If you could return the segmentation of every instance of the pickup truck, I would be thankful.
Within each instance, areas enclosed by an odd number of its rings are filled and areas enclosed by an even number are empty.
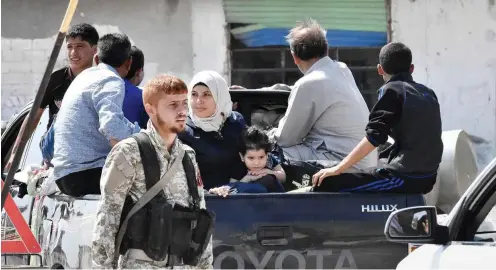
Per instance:
[[[388,242],[383,233],[384,225],[390,213],[401,208],[426,205],[423,195],[387,194],[328,193],[286,193],[268,194],[234,194],[225,198],[206,194],[206,206],[217,214],[213,238],[214,268],[242,269],[279,268],[354,268],[394,268],[408,253],[408,244]],[[2,266],[24,264],[54,268],[91,268],[91,235],[99,196],[93,195],[76,198],[57,193],[47,196],[30,196],[18,197],[20,186],[12,185],[11,194],[42,248],[42,252],[36,256],[16,254],[12,256],[3,256]],[[261,112],[284,114],[290,92],[285,90],[231,90],[232,98],[236,105],[236,110],[243,114],[248,124],[256,121]],[[29,105],[10,120],[1,138],[3,168],[23,121],[30,109]],[[45,113],[27,145],[20,168],[40,163],[41,157],[38,144],[41,136],[46,129],[47,117]],[[11,225],[2,223],[2,231],[7,231]],[[6,219],[3,211],[2,220]]]

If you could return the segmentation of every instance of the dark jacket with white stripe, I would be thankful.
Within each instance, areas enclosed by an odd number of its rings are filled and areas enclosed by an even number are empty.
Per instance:
[[[443,143],[441,138],[442,127],[439,103],[434,91],[423,85],[415,82],[410,73],[401,73],[393,76],[379,91],[379,100],[372,109],[369,118],[369,122],[366,128],[367,138],[374,146],[382,145],[387,141],[388,135],[396,141],[390,149],[388,163],[385,167],[393,172],[400,172],[406,175],[416,176],[436,173],[440,163],[443,151]]]

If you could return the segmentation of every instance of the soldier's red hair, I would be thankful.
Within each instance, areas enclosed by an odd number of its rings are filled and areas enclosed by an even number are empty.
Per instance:
[[[143,100],[144,104],[148,103],[154,105],[160,98],[164,94],[168,95],[183,94],[187,94],[188,90],[187,86],[184,81],[177,77],[170,75],[165,74],[161,74],[156,76],[145,84],[143,92]]]

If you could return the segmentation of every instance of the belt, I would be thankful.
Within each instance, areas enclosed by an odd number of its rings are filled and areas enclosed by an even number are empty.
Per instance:
[[[165,259],[161,261],[155,261],[147,256],[145,252],[143,250],[139,249],[130,249],[129,248],[128,253],[129,258],[137,260],[139,260],[151,262],[156,262],[161,263],[168,262],[169,256],[168,254]],[[177,258],[176,256],[172,256],[174,261],[174,265],[181,265],[183,264],[182,260]]]

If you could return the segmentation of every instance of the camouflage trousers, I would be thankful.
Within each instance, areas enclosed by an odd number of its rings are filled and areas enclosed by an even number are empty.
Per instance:
[[[132,258],[128,253],[125,255],[120,257],[119,262],[119,269],[197,269],[199,268],[187,265],[177,265],[172,268],[172,267],[167,266],[167,260],[161,261],[151,261]]]

